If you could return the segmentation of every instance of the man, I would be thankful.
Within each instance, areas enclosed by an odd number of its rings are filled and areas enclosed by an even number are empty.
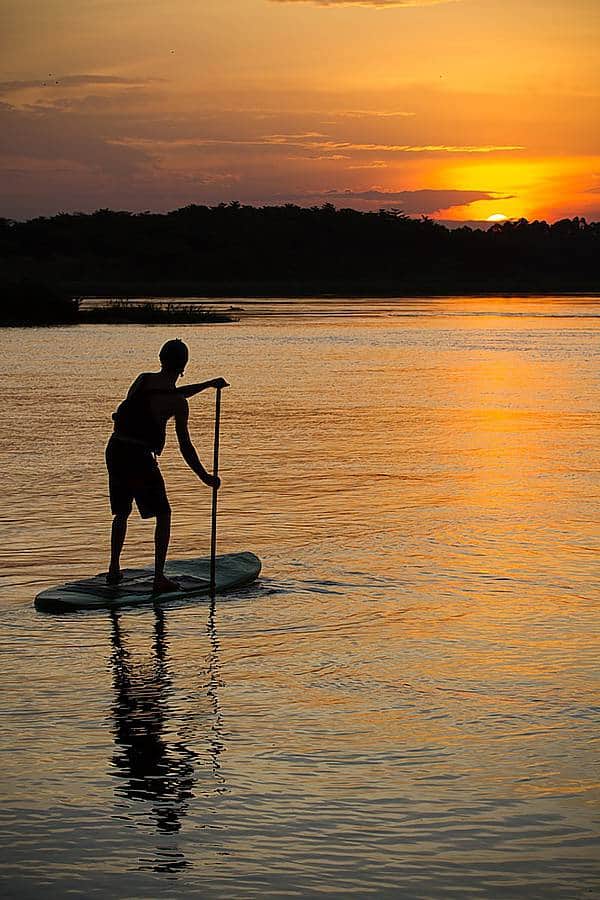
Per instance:
[[[221,482],[208,473],[200,462],[188,431],[189,406],[186,398],[211,387],[220,388],[228,386],[223,378],[176,388],[177,379],[183,375],[189,356],[188,348],[180,339],[167,341],[159,352],[161,372],[140,374],[129,389],[127,396],[113,415],[114,430],[106,449],[111,509],[114,517],[111,534],[111,554],[107,583],[115,586],[121,580],[120,557],[126,535],[128,519],[134,499],[142,518],[156,518],[155,547],[154,593],[178,590],[179,586],[163,574],[170,536],[171,511],[162,476],[156,458],[164,449],[167,421],[174,417],[179,448],[186,463],[206,485],[219,488]]]

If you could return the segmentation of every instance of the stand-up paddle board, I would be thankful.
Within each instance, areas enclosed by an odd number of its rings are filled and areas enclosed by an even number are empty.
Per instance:
[[[90,578],[66,583],[58,587],[47,589],[36,596],[34,603],[37,609],[47,611],[64,611],[131,606],[182,599],[206,598],[210,592],[210,557],[171,561],[167,563],[165,570],[167,576],[176,580],[181,590],[153,595],[153,569],[123,569],[123,579],[115,586],[107,586],[105,573]],[[261,563],[258,557],[250,552],[242,552],[216,556],[216,593],[221,594],[246,585],[257,579],[261,569]]]

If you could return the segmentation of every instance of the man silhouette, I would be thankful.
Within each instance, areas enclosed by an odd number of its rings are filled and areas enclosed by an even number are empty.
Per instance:
[[[143,519],[156,517],[155,538],[155,562],[153,591],[157,593],[178,590],[179,586],[163,574],[170,536],[171,512],[163,478],[156,459],[164,449],[167,420],[174,418],[180,451],[186,463],[206,485],[220,487],[220,481],[209,474],[203,466],[192,443],[188,429],[189,407],[186,398],[211,387],[224,388],[228,383],[222,378],[176,388],[177,379],[182,376],[189,357],[188,348],[180,339],[167,341],[159,352],[161,372],[141,373],[132,384],[125,399],[113,414],[114,430],[106,448],[110,501],[113,518],[111,534],[111,558],[106,580],[108,584],[117,585],[121,579],[120,558],[127,531],[127,524],[134,500]]]

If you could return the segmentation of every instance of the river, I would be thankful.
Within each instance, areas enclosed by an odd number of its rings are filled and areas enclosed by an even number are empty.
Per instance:
[[[3,804],[2,875],[5,896],[250,898],[255,897],[580,898],[600,895],[597,636],[599,623],[600,303],[573,297],[359,301],[283,304],[222,301],[244,308],[239,323],[205,326],[86,326],[2,330],[1,575]],[[192,356],[185,381],[224,375],[232,384],[223,396],[219,550],[254,550],[264,562],[260,583],[216,602],[57,616],[35,612],[32,598],[44,587],[106,569],[109,525],[103,453],[113,409],[138,371],[153,369],[161,342],[177,335],[189,344]],[[184,466],[171,433],[162,464],[174,512],[171,556],[196,556],[208,553],[210,493]],[[191,400],[191,434],[209,467],[215,398],[207,392]],[[150,563],[153,529],[134,515],[125,550],[125,564]]]

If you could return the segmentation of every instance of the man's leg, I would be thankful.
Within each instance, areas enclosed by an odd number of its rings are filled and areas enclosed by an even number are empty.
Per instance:
[[[166,592],[180,589],[178,584],[167,578],[164,574],[164,569],[170,537],[171,515],[170,508],[157,514],[156,518],[155,537],[155,564],[154,587],[154,592]]]
[[[108,584],[116,584],[121,580],[120,557],[126,536],[127,528],[128,514],[124,513],[119,513],[114,516],[111,530],[111,557],[107,580]]]
[[[156,517],[155,538],[155,580],[162,578],[164,574],[164,568],[170,537],[171,514],[170,510],[159,513]]]

